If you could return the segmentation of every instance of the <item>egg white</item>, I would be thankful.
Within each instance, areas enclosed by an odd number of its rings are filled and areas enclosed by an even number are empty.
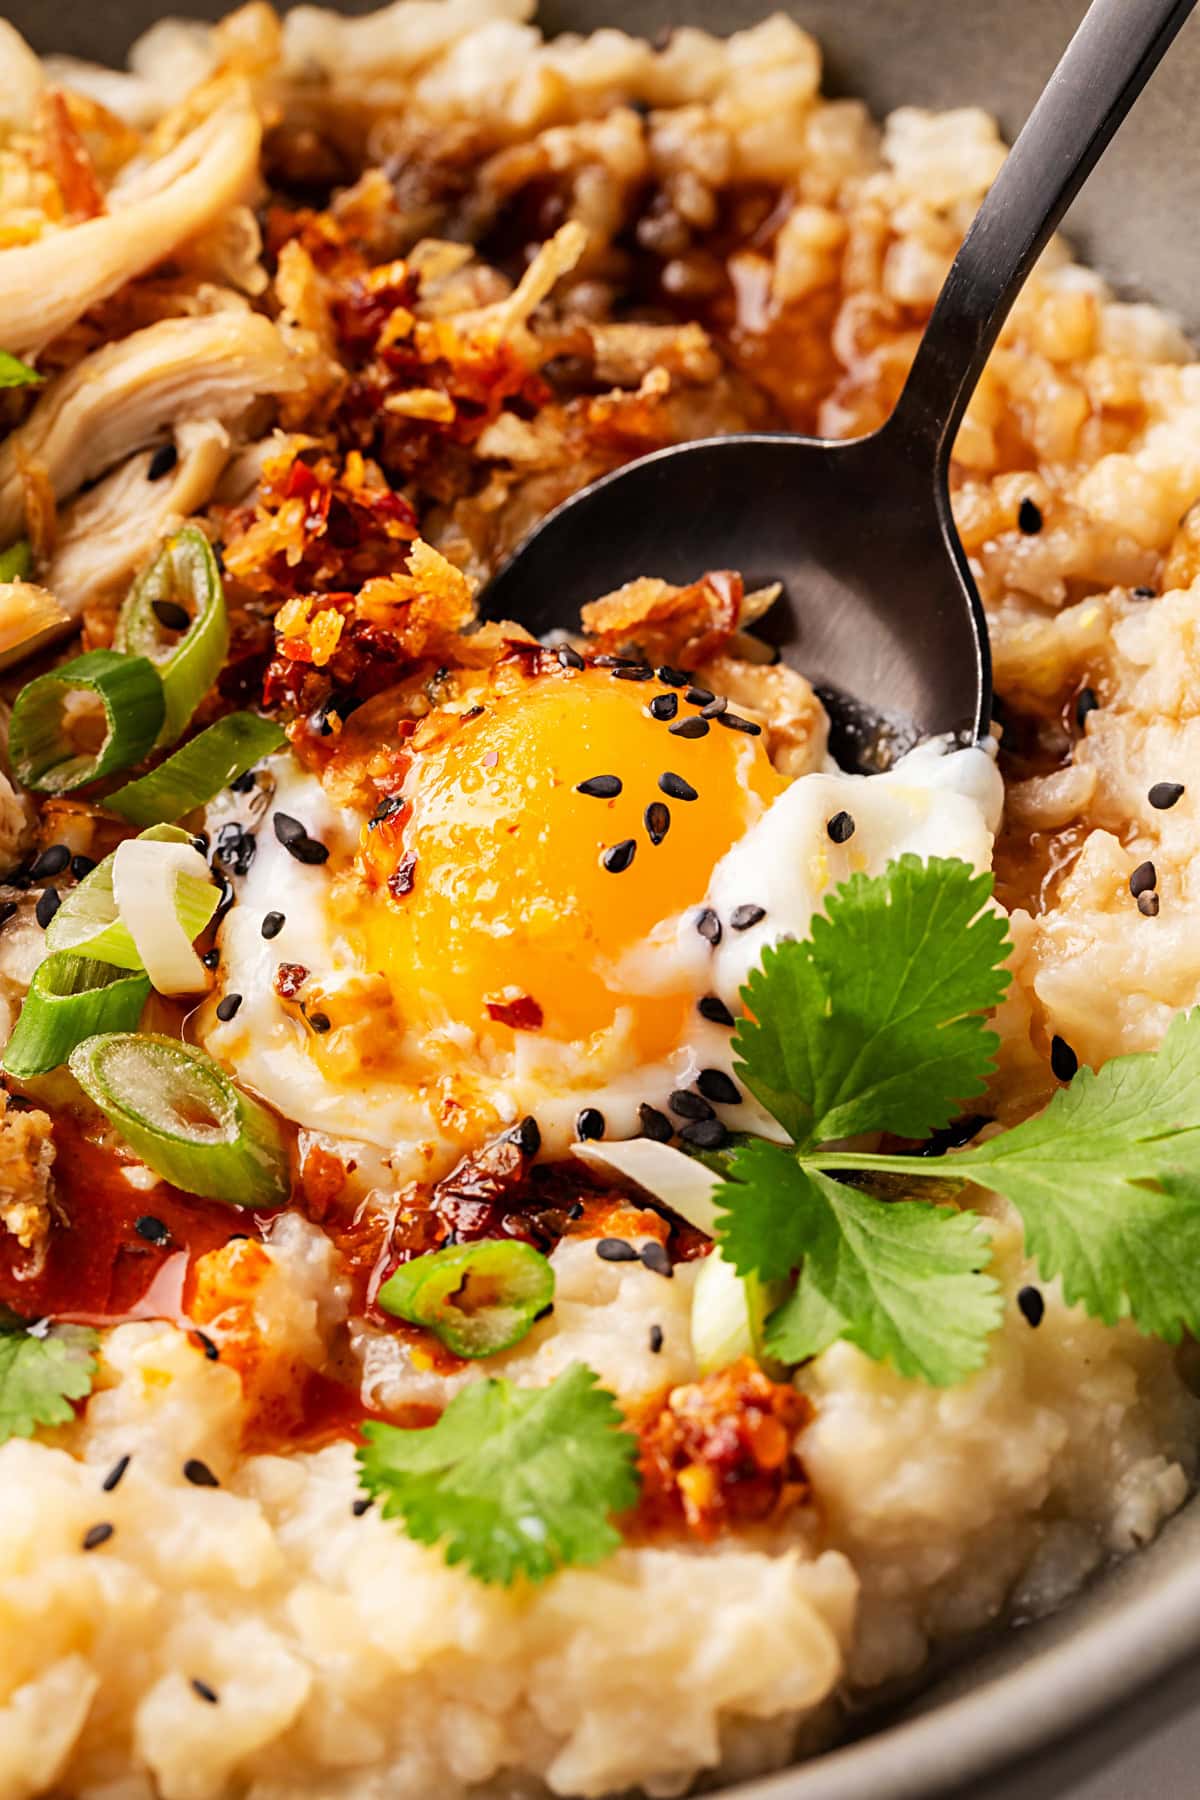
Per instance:
[[[393,1182],[440,1175],[466,1147],[461,1134],[446,1129],[434,1085],[390,1080],[346,1060],[337,1080],[325,1075],[313,1054],[312,1030],[282,1006],[273,986],[280,962],[302,963],[325,998],[341,993],[347,1006],[361,1009],[368,1038],[381,988],[335,923],[329,866],[298,863],[275,836],[274,812],[289,813],[336,854],[355,848],[362,820],[333,806],[318,781],[284,751],[264,764],[258,791],[247,799],[226,795],[209,811],[209,832],[235,817],[256,831],[256,853],[220,933],[219,993],[242,996],[235,1018],[222,1024],[209,1003],[197,1025],[206,1048],[285,1116],[352,1153],[368,1180]],[[717,863],[706,894],[664,920],[647,941],[624,958],[613,983],[628,994],[680,990],[719,995],[736,1015],[740,989],[767,945],[788,934],[803,938],[827,888],[859,870],[876,874],[899,855],[960,857],[979,869],[988,868],[1004,792],[993,758],[984,749],[952,750],[931,742],[912,752],[885,774],[868,777],[821,771],[795,780]],[[606,1060],[532,1032],[516,1032],[511,1052],[485,1048],[467,1026],[448,1027],[430,1047],[433,1067],[465,1069],[494,1110],[499,1130],[531,1113],[538,1121],[546,1154],[562,1155],[576,1139],[576,1117],[585,1105],[601,1110],[609,1139],[636,1136],[640,1102],[665,1109],[671,1091],[692,1085],[704,1068],[732,1073],[731,1031],[692,1012],[690,1029],[667,1059],[639,1066],[619,1028],[609,1035]],[[778,1129],[749,1096],[743,1104],[717,1109],[729,1128],[778,1135]],[[749,902],[765,909],[761,922],[739,933],[729,926],[732,910]],[[838,811],[850,812],[856,828],[845,845],[831,842],[826,823]],[[697,914],[710,906],[723,924],[715,947],[696,930]],[[261,920],[274,910],[286,917],[278,936],[264,940]],[[379,1012],[378,1031],[398,1029],[386,1004]]]

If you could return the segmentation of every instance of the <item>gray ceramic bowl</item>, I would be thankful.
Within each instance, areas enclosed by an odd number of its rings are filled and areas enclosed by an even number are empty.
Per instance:
[[[1046,1800],[1200,1695],[1200,1500],[1198,1495],[1149,1549],[1102,1576],[1058,1615],[961,1657],[905,1705],[862,1721],[852,1742],[809,1765],[731,1790],[745,1800]],[[543,0],[542,21],[551,31],[617,24],[646,35],[688,21],[725,34],[782,6],[815,32],[825,46],[830,89],[863,96],[878,113],[902,103],[984,106],[1014,134],[1083,12],[1081,0],[773,0]],[[1197,17],[1185,29],[1071,216],[1066,229],[1078,247],[1123,292],[1167,305],[1200,336],[1200,22]],[[132,38],[166,11],[217,17],[229,8],[218,0],[0,0],[0,7],[38,46],[120,63]],[[1200,1792],[1200,1770],[1193,1770],[1170,1800]],[[377,0],[353,0],[343,10],[369,12]]]

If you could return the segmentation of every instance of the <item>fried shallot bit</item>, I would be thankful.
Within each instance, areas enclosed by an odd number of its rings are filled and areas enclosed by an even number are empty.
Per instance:
[[[49,87],[40,95],[35,122],[38,140],[39,162],[56,183],[65,214],[74,219],[95,218],[107,210],[90,154],[72,115],[70,95],[59,87]]]
[[[640,577],[582,608],[582,622],[590,647],[603,654],[620,653],[633,647],[650,662],[680,663],[688,667],[717,655],[740,625],[743,591],[742,577],[733,571],[710,571],[683,588],[653,577]]]
[[[813,1418],[812,1403],[788,1384],[771,1381],[752,1358],[743,1358],[727,1368],[671,1390],[639,1425],[642,1496],[635,1520],[648,1532],[685,1526],[700,1539],[712,1540],[724,1531],[776,1519],[809,1497],[809,1484],[795,1446],[795,1438]]]
[[[53,1218],[52,1173],[55,1151],[50,1117],[45,1112],[16,1110],[0,1114],[0,1229],[11,1235],[30,1260],[20,1270],[25,1277],[37,1273],[43,1261]]]

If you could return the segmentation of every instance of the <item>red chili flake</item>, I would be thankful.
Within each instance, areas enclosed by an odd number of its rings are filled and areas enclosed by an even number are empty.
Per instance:
[[[280,998],[290,1000],[295,998],[308,978],[310,972],[304,965],[283,962],[278,965],[274,983],[276,991]]]
[[[416,854],[408,851],[399,861],[387,881],[388,891],[397,899],[402,898],[412,891],[415,882]]]
[[[515,1030],[535,1031],[541,1029],[543,1022],[543,1011],[539,1003],[531,995],[523,994],[509,1000],[485,1000],[485,1007],[490,1018]]]

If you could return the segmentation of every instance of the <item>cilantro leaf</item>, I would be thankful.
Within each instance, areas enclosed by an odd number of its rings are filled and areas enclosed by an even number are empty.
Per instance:
[[[1061,1277],[1065,1296],[1108,1324],[1129,1313],[1143,1330],[1176,1342],[1182,1327],[1200,1333],[1200,1008],[1175,1018],[1159,1051],[1112,1058],[1097,1074],[1084,1067],[1039,1115],[952,1159],[956,1171],[1005,1195],[1021,1212],[1028,1247],[1045,1278]]]
[[[30,1437],[38,1426],[56,1426],[69,1422],[73,1415],[72,1401],[82,1399],[90,1393],[96,1370],[95,1355],[98,1339],[96,1332],[75,1326],[59,1326],[43,1332],[31,1330],[7,1310],[0,1307],[0,1444],[14,1437]]]
[[[799,1266],[799,1278],[792,1294],[768,1321],[765,1349],[779,1360],[795,1364],[817,1354],[838,1338],[846,1338],[876,1360],[888,1360],[901,1374],[920,1377],[934,1385],[950,1385],[983,1364],[988,1336],[1001,1320],[998,1284],[982,1271],[991,1257],[984,1223],[976,1215],[922,1202],[883,1201],[801,1165],[791,1149],[761,1141],[740,1147],[732,1158],[731,1177],[713,1196],[724,1213],[718,1231],[724,1253],[740,1271],[774,1279]]]
[[[619,1546],[621,1538],[608,1516],[633,1504],[637,1498],[636,1439],[625,1430],[617,1403],[585,1365],[574,1362],[545,1389],[523,1389],[497,1377],[471,1383],[454,1398],[434,1427],[408,1430],[374,1422],[363,1427],[368,1444],[358,1452],[361,1485],[383,1501],[384,1517],[401,1517],[408,1535],[426,1544],[443,1543],[447,1563],[463,1562],[478,1579],[509,1586],[518,1575],[542,1581],[564,1565],[597,1563]]]
[[[10,353],[0,350],[0,389],[21,387],[35,385],[43,381],[44,377],[28,365]]]
[[[919,1138],[952,1120],[962,1102],[981,1092],[998,1042],[982,1015],[999,1003],[1010,977],[999,966],[1010,948],[1004,919],[987,908],[993,879],[960,860],[905,855],[876,877],[854,875],[827,898],[825,914],[813,917],[811,939],[771,947],[741,993],[748,1013],[734,1042],[742,1080],[803,1148],[869,1130]]]

